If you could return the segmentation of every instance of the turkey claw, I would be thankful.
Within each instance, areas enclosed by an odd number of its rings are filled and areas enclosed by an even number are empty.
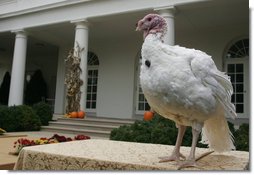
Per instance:
[[[181,154],[179,156],[175,155],[168,156],[164,157],[159,157],[159,159],[162,159],[158,162],[160,163],[174,161],[179,161],[181,157],[184,161],[186,158],[183,154],[179,153]]]
[[[187,161],[180,162],[178,165],[178,166],[177,170],[180,170],[184,168],[193,167],[200,168],[198,167],[196,162],[191,160],[185,160]]]

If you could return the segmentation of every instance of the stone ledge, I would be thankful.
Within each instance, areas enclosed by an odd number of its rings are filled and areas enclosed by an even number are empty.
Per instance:
[[[177,170],[176,162],[158,163],[158,157],[169,155],[173,150],[174,146],[155,144],[150,144],[114,141],[106,140],[98,140],[94,139],[92,140],[78,141],[56,144],[28,147],[23,149],[15,166],[15,169],[22,169],[27,170],[35,168],[42,170],[43,169],[50,169],[61,170],[65,169],[92,170],[171,170]],[[249,152],[239,151],[234,151],[222,154],[213,153],[198,161],[198,166],[201,168],[186,168],[183,170],[247,170],[249,162]],[[182,147],[181,151],[186,157],[189,153],[190,149],[189,147]],[[196,156],[208,151],[208,149],[201,148],[197,148]],[[44,161],[36,161],[40,159]]]

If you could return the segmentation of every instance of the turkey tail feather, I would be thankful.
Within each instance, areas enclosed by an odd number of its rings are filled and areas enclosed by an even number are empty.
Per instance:
[[[233,93],[233,89],[232,85],[230,81],[230,77],[226,75],[221,72],[217,72],[215,75],[216,80],[219,82],[222,87],[222,88],[220,87],[219,89],[224,89],[224,93],[222,90],[222,92],[227,95],[224,98],[221,94],[217,94],[217,98],[224,107],[225,111],[226,111],[225,115],[230,118],[234,119],[238,116],[237,115],[235,111],[235,107],[234,104],[231,103],[231,96]]]
[[[202,130],[202,138],[201,143],[206,144],[208,144],[209,148],[210,148],[217,152],[224,152],[228,151],[235,150],[234,141],[233,136],[228,126],[227,120],[226,120],[223,107],[222,107],[218,114],[205,121],[204,126]]]

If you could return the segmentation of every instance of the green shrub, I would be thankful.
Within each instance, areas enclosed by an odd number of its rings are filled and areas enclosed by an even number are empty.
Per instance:
[[[46,104],[48,103],[42,102],[40,102],[38,103],[34,105],[33,104],[33,108],[35,112],[39,117],[42,125],[48,125],[48,123],[51,119],[52,121],[52,113],[50,105]]]
[[[235,131],[234,135],[235,139],[235,145],[237,150],[248,151],[249,151],[249,124],[242,124],[239,128],[239,129]]]
[[[110,137],[111,140],[127,141],[132,142],[150,143],[161,144],[174,145],[176,141],[178,130],[176,127],[174,122],[170,120],[164,118],[158,115],[155,115],[152,120],[148,121],[135,121],[135,123],[131,125],[124,125],[117,128],[112,131]],[[191,145],[192,137],[191,130],[189,127],[186,131],[182,145],[185,146],[189,146]],[[198,146],[201,147],[205,147],[207,146],[199,143]]]
[[[6,126],[8,125],[5,123],[9,122],[7,120],[9,117],[8,118],[9,114],[9,110],[8,106],[0,105],[0,128],[7,130]]]
[[[167,119],[156,114],[152,120],[148,121],[137,121],[131,125],[124,125],[112,130],[110,137],[111,140],[127,141],[131,142],[152,143],[158,144],[175,145],[176,140],[178,131],[173,121]],[[229,123],[229,127],[232,133],[235,137],[235,143],[237,150],[248,150],[249,143],[248,140],[248,126],[242,125],[239,130],[235,131],[233,124]],[[182,144],[184,146],[191,146],[192,140],[192,132],[190,127],[188,127],[185,133]],[[207,147],[207,145],[202,144],[198,142],[197,145],[199,147]],[[201,141],[201,135],[199,139]]]
[[[41,123],[39,118],[31,107],[25,105],[21,105],[19,106],[14,106],[3,108],[2,107],[0,111],[1,119],[1,128],[5,129],[7,132],[22,131],[32,131],[39,130],[40,128]],[[2,115],[3,113],[3,117]]]

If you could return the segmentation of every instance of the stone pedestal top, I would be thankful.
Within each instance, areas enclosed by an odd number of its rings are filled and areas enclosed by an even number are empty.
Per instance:
[[[155,144],[150,144],[138,143],[91,139],[93,140],[77,141],[55,144],[27,147],[22,150],[16,163],[15,168],[17,170],[28,170],[33,169],[42,170],[46,169],[63,170],[69,169],[70,170],[165,170],[177,170],[176,162],[159,163],[158,157],[166,156],[170,155],[173,150],[174,146]],[[239,170],[247,170],[249,159],[249,152],[237,151],[232,151],[224,154],[213,153],[205,157],[197,162],[200,168],[184,168],[183,170]],[[196,155],[197,157],[203,153],[208,152],[208,149],[201,148],[197,148]],[[181,152],[187,157],[191,147],[182,147]]]

